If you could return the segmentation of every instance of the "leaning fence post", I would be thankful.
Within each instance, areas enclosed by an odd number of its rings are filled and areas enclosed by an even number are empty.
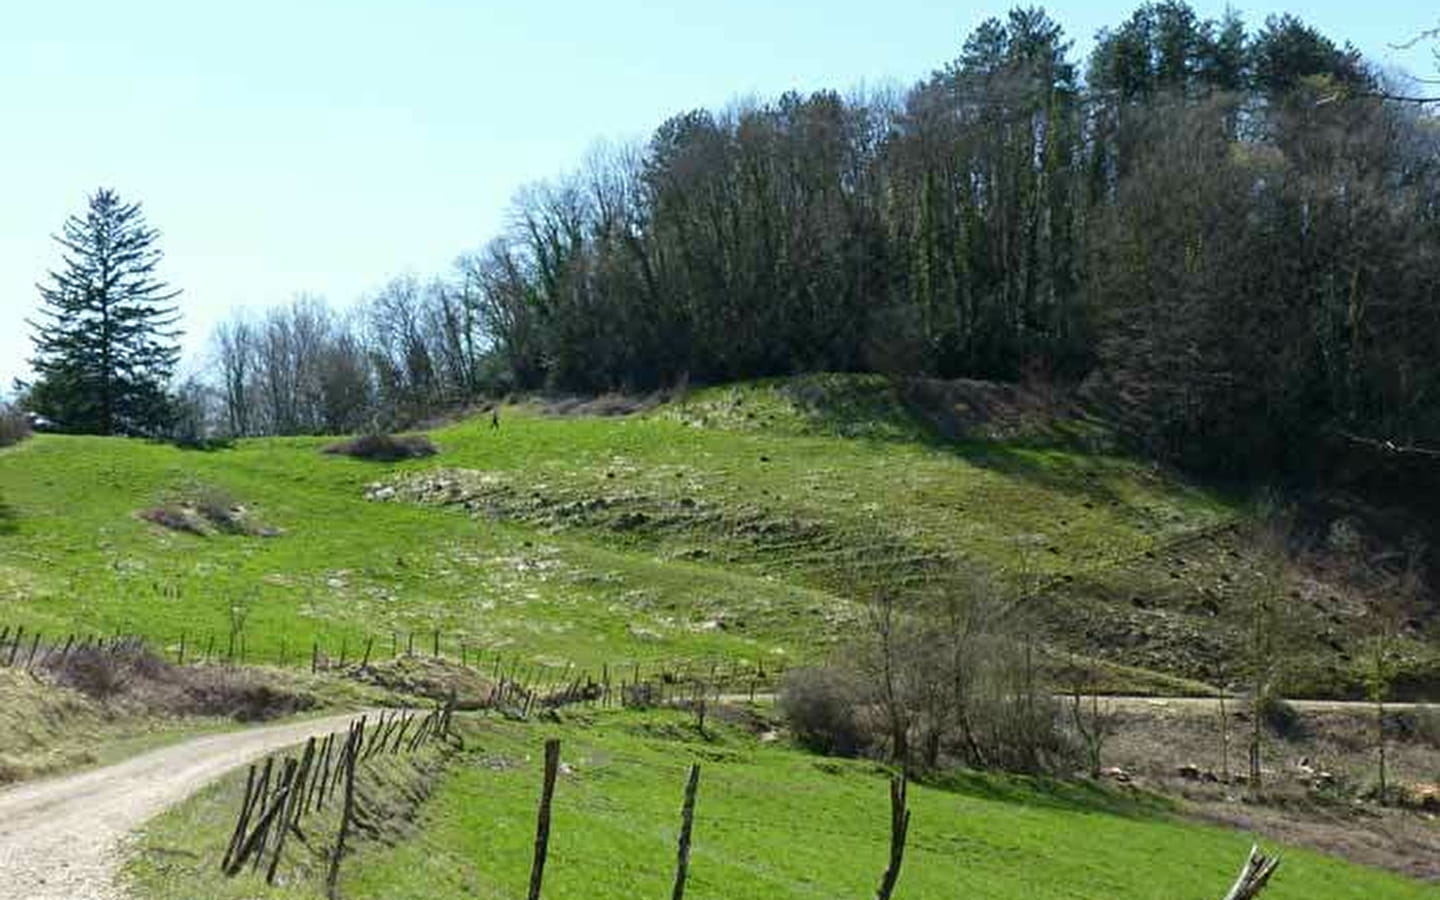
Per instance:
[[[698,763],[691,766],[685,789],[682,811],[682,820],[678,843],[676,870],[671,900],[683,900],[689,861],[694,808],[700,773],[700,767]]]
[[[344,850],[345,840],[349,825],[354,813],[354,781],[356,761],[354,754],[341,757],[345,768],[345,790],[341,821],[334,849],[331,857],[326,886],[327,896],[332,900],[338,899],[338,883],[339,867]]]
[[[250,764],[248,772],[246,786],[240,814],[225,853],[222,858],[221,867],[222,871],[228,869],[233,855],[245,834],[251,812],[252,800],[256,795],[256,765]]]
[[[1252,845],[1249,855],[1236,880],[1223,900],[1252,900],[1261,893],[1280,863],[1279,855],[1268,857],[1262,854],[1257,845]]]
[[[877,895],[877,900],[887,900],[891,897],[900,872],[910,820],[910,813],[907,807],[907,777],[903,774],[893,778],[890,785],[891,807],[891,835],[889,864],[884,874]]]
[[[545,763],[542,792],[538,811],[534,853],[527,900],[539,900],[547,854],[551,817],[551,808],[556,777],[559,765],[560,743],[559,739],[548,739],[545,744]]]
[[[290,790],[280,811],[278,831],[270,862],[266,874],[266,885],[273,885],[289,831],[294,827],[298,821],[307,789],[307,781],[314,758],[316,743],[312,735],[308,740],[292,781]]]
[[[25,630],[23,626],[19,626],[15,631],[12,642],[6,665],[10,667],[14,666],[19,647]]]

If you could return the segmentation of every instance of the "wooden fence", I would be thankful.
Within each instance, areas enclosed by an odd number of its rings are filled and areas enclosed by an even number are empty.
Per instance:
[[[775,688],[785,668],[729,659],[614,662],[586,669],[572,664],[544,664],[459,641],[446,642],[439,631],[429,632],[417,647],[416,634],[392,633],[383,657],[375,637],[352,649],[347,639],[329,643],[314,639],[304,656],[282,652],[277,660],[248,659],[250,663],[307,664],[311,672],[363,672],[385,659],[436,659],[476,673],[491,682],[486,704],[529,714],[537,708],[579,704],[606,707],[650,707],[682,702],[718,701],[723,696],[754,699],[759,692]],[[63,662],[73,653],[84,651],[115,655],[148,653],[177,665],[245,665],[244,642],[226,639],[220,652],[214,633],[194,642],[192,634],[182,633],[175,641],[159,642],[141,635],[49,634],[20,626],[0,626],[0,666],[30,670]]]
[[[413,753],[428,742],[445,741],[452,736],[453,704],[443,704],[422,715],[409,711],[383,712],[377,722],[361,715],[343,736],[337,731],[320,739],[310,738],[298,755],[274,755],[249,767],[243,799],[220,866],[226,876],[237,876],[248,864],[253,872],[264,866],[266,882],[273,885],[288,838],[292,836],[316,846],[303,827],[307,816],[339,801],[340,813],[334,839],[328,846],[327,889],[335,897],[340,865],[346,853],[346,842],[356,822],[367,817],[359,801],[355,783],[357,768],[378,755]]]

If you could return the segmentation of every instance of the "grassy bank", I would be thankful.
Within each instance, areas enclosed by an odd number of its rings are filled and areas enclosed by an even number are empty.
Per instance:
[[[342,868],[342,894],[348,898],[498,898],[522,895],[529,871],[544,738],[562,739],[564,768],[557,789],[545,897],[592,900],[664,895],[669,891],[684,775],[692,761],[702,764],[689,897],[811,898],[871,895],[884,868],[888,836],[887,774],[872,764],[821,759],[761,740],[740,727],[719,725],[703,740],[681,713],[589,713],[556,725],[481,721],[466,726],[466,748],[397,842],[363,841]],[[1015,777],[965,775],[939,786],[911,788],[913,824],[897,897],[1020,898],[1108,897],[1211,900],[1224,892],[1251,841],[1240,833],[1180,821],[1167,804],[1147,795]],[[141,897],[321,897],[319,873],[297,866],[284,886],[268,890],[252,875],[226,880],[215,871],[244,781],[231,777],[156,822],[145,834],[129,873]],[[1292,848],[1267,897],[1396,900],[1434,896],[1434,888]]]
[[[379,464],[320,454],[323,439],[251,439],[214,452],[188,451],[141,441],[44,435],[0,455],[0,612],[6,623],[54,633],[88,631],[141,633],[176,652],[183,634],[192,654],[211,643],[225,650],[238,616],[248,659],[301,661],[317,640],[331,656],[372,639],[387,653],[393,635],[443,633],[447,654],[466,647],[580,665],[721,656],[774,663],[818,656],[852,630],[859,614],[852,599],[878,584],[898,584],[919,594],[983,577],[1012,590],[1039,583],[1067,591],[1066,609],[1050,603],[1035,614],[1110,623],[1109,598],[1173,590],[1161,549],[1211,532],[1240,513],[1227,501],[1136,461],[1054,442],[942,441],[900,411],[890,431],[849,433],[847,407],[804,410],[771,386],[706,393],[645,415],[615,418],[555,417],[531,408],[507,410],[497,432],[483,419],[433,431],[442,453],[429,460]],[[269,533],[194,534],[165,528],[140,514],[198,495],[224,497]],[[465,503],[432,494],[368,500],[375,484],[404,486],[441,472],[458,474]],[[1132,662],[1144,668],[1186,670],[1163,649]],[[1179,637],[1197,630],[1185,619]]]

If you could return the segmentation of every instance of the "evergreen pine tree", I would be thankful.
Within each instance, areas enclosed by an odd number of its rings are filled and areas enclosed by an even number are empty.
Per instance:
[[[63,266],[40,285],[42,321],[27,321],[34,330],[35,357],[30,361],[38,379],[28,393],[27,406],[73,432],[106,434],[153,434],[164,429],[171,417],[171,404],[165,390],[178,358],[178,310],[170,302],[181,293],[153,276],[163,255],[156,245],[160,233],[147,224],[138,203],[125,204],[113,190],[102,188],[89,197],[86,214],[70,216],[54,239],[63,249]]]

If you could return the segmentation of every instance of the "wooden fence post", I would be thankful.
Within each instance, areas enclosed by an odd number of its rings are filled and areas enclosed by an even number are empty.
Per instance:
[[[222,871],[228,869],[233,855],[245,834],[251,812],[252,800],[256,794],[256,766],[251,764],[248,771],[244,797],[240,814],[225,853],[222,858],[221,867]]]
[[[700,767],[698,763],[691,766],[685,789],[682,811],[682,820],[678,843],[676,871],[672,893],[672,900],[683,900],[688,871],[694,808],[700,773]]]
[[[299,818],[299,807],[303,803],[307,779],[314,758],[315,740],[313,736],[308,739],[304,752],[295,772],[289,791],[279,814],[278,831],[270,864],[266,870],[266,885],[273,885],[288,833]]]
[[[1260,852],[1258,846],[1252,845],[1249,855],[1236,880],[1223,900],[1252,900],[1261,893],[1280,863],[1280,856],[1267,857]]]
[[[559,767],[560,743],[559,739],[548,739],[545,744],[545,763],[542,792],[538,811],[534,853],[527,900],[539,900],[548,848],[552,804],[555,782]]]
[[[327,875],[326,885],[327,897],[331,900],[337,900],[339,867],[344,851],[345,840],[350,822],[354,814],[354,780],[356,760],[353,753],[342,756],[342,763],[344,767],[345,783],[344,803],[341,820]]]
[[[903,774],[892,779],[890,786],[891,806],[891,835],[889,864],[884,874],[877,896],[877,900],[890,900],[901,868],[910,818],[906,800],[907,786],[907,778]]]
[[[15,663],[17,653],[25,630],[23,626],[19,626],[15,632],[6,664],[9,667],[13,667]]]

